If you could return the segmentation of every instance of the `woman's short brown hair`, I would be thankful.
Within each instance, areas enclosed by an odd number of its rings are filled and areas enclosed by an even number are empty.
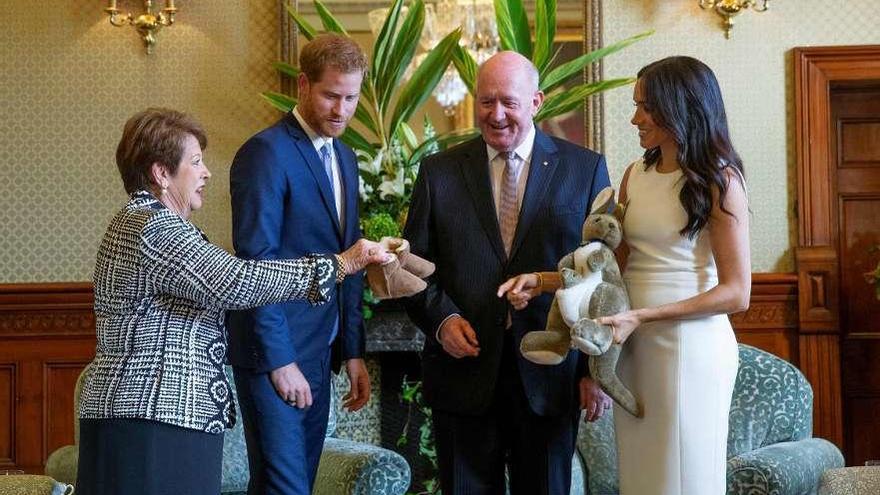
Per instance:
[[[149,108],[132,116],[126,123],[116,151],[116,161],[126,192],[130,194],[139,190],[146,190],[153,183],[150,170],[153,163],[158,162],[168,170],[172,175],[176,173],[183,154],[186,135],[191,135],[197,139],[202,150],[206,149],[207,141],[205,131],[197,121],[185,113],[165,108]]]
[[[325,33],[317,36],[306,44],[301,51],[299,59],[301,71],[305,74],[310,82],[319,82],[325,69],[331,67],[346,75],[357,72],[364,74],[368,68],[366,58],[360,47],[352,39],[345,36],[333,33]]]

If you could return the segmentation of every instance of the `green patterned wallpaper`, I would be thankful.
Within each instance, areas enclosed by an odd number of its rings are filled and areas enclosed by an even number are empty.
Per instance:
[[[112,28],[103,12],[104,3],[86,0],[53,0],[45,2],[16,2],[16,8],[4,8],[4,29],[0,30],[0,100],[3,106],[0,122],[0,283],[76,281],[90,280],[98,242],[111,216],[127,200],[113,158],[124,121],[133,113],[151,105],[167,106],[193,113],[205,126],[210,140],[205,158],[214,175],[208,190],[206,208],[196,214],[195,221],[216,241],[229,248],[228,168],[236,149],[249,135],[278,118],[278,113],[261,102],[258,91],[278,87],[278,79],[270,63],[278,58],[277,0],[226,0],[222,2],[180,2],[177,24],[160,32],[155,54],[147,57],[133,28]],[[140,9],[143,2],[129,1],[119,5]]]
[[[761,14],[749,11],[739,15],[730,40],[725,39],[716,14],[699,9],[698,0],[604,0],[604,38],[608,43],[648,29],[657,30],[653,37],[605,60],[605,74],[607,78],[633,75],[648,62],[672,55],[689,55],[702,59],[716,72],[724,94],[733,140],[744,161],[750,195],[752,264],[754,272],[788,272],[794,270],[793,247],[797,241],[797,220],[795,216],[796,182],[793,101],[792,48],[798,46],[880,44],[880,14],[875,0],[785,0],[773,2],[770,10]],[[641,155],[635,130],[629,123],[633,111],[631,87],[607,93],[605,103],[606,152],[614,183],[618,184],[626,165]]]
[[[278,87],[278,80],[270,65],[277,57],[277,0],[227,0],[223,2],[181,2],[177,24],[161,32],[155,55],[147,57],[132,29],[110,27],[99,2],[80,0],[52,0],[45,2],[23,2],[14,9],[6,9],[0,37],[0,102],[0,271],[0,283],[81,281],[90,279],[97,245],[108,220],[126,199],[112,158],[123,123],[132,113],[150,105],[164,105],[191,112],[203,122],[209,135],[208,162],[214,175],[204,208],[194,218],[215,242],[230,248],[228,168],[237,147],[252,133],[275,120],[278,114],[259,100],[258,91]],[[650,61],[674,54],[690,54],[705,60],[718,74],[725,96],[734,140],[745,161],[751,195],[753,271],[793,271],[792,247],[796,238],[791,49],[795,46],[880,43],[880,15],[870,0],[793,0],[774,2],[765,14],[746,12],[739,18],[731,40],[725,40],[714,14],[700,10],[696,0],[605,0],[603,22],[607,42],[650,28],[658,30],[654,37],[606,60],[605,77],[630,75]],[[641,154],[630,121],[632,106],[629,88],[609,92],[606,98],[606,152],[615,183],[626,164]],[[138,8],[140,2],[120,2]]]

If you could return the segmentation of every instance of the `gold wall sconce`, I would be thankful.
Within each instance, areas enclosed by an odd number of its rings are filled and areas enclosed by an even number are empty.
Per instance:
[[[140,34],[143,39],[147,54],[152,54],[157,40],[156,35],[163,27],[172,25],[177,9],[174,4],[174,0],[165,0],[165,8],[154,14],[153,10],[153,0],[144,0],[144,12],[136,16],[130,12],[123,16],[117,6],[117,0],[110,0],[108,7],[104,9],[109,16],[109,20],[112,25],[118,27],[129,25],[133,26]]]
[[[733,18],[743,11],[751,8],[755,11],[760,12],[764,12],[768,10],[770,0],[699,0],[700,7],[705,10],[712,9],[723,18],[722,25],[725,30],[725,36],[728,40],[734,24]]]

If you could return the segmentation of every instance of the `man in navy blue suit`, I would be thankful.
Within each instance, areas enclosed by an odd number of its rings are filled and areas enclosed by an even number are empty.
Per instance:
[[[237,256],[248,259],[294,258],[312,253],[339,253],[361,238],[358,222],[358,172],[354,152],[338,140],[356,110],[361,84],[367,65],[363,51],[349,38],[329,34],[316,37],[301,50],[297,107],[277,123],[250,138],[238,151],[230,172],[234,246]],[[329,410],[331,369],[337,370],[343,360],[352,387],[343,404],[351,410],[359,410],[370,398],[370,382],[363,359],[365,347],[361,305],[363,276],[348,276],[328,303],[314,307],[297,301],[229,314],[229,361],[233,366],[250,462],[249,494],[308,494],[312,490],[323,445]]]
[[[512,495],[568,494],[580,408],[587,409],[587,418],[596,419],[611,402],[588,376],[582,355],[574,351],[558,366],[540,366],[525,360],[517,350],[525,332],[544,329],[552,296],[536,296],[523,311],[516,311],[495,293],[505,280],[520,273],[555,270],[558,261],[581,243],[581,227],[596,194],[611,183],[603,156],[571,143],[545,135],[532,122],[545,97],[538,87],[538,72],[529,60],[513,52],[500,52],[481,65],[478,77],[476,104],[481,137],[424,160],[414,190],[404,236],[410,241],[412,252],[433,261],[437,268],[425,291],[405,301],[409,315],[427,336],[421,362],[425,397],[432,408],[440,471],[440,483],[444,494],[504,494],[506,466]]]

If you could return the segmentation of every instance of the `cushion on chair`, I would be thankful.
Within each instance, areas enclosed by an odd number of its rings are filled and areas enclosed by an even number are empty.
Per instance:
[[[405,459],[394,451],[363,443],[334,438],[327,438],[322,452],[313,495],[336,495],[340,494],[385,495],[400,494],[406,491],[410,483],[410,469]]]
[[[870,466],[872,467],[851,467],[832,469],[825,471],[821,478],[819,490],[819,495],[873,495],[880,494],[880,467]]]
[[[811,438],[794,442],[781,442],[741,454],[728,459],[727,465],[728,479],[728,495],[779,494],[810,494],[815,493],[819,476],[826,468],[843,465],[843,458],[839,450],[832,444],[826,440],[818,438]]]
[[[73,487],[67,484],[59,483],[49,476],[33,475],[0,475],[0,494],[7,495],[68,495],[73,493]]]

